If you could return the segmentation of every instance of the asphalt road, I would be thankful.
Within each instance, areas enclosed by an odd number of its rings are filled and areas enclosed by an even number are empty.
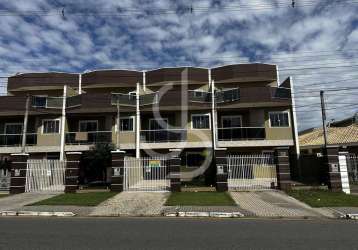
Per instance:
[[[353,221],[339,221],[327,220],[323,221],[299,220],[263,220],[241,219],[196,219],[166,218],[15,218],[0,218],[0,249],[142,249],[358,249],[357,235],[358,231],[358,223]]]

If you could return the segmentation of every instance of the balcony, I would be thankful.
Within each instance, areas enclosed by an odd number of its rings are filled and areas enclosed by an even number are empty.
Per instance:
[[[254,140],[264,140],[266,137],[265,128],[263,127],[231,127],[227,128],[218,128],[218,140],[221,141],[235,141]]]
[[[141,142],[148,143],[158,143],[173,142],[177,142],[186,141],[187,137],[187,131],[183,129],[163,129],[159,130],[142,130],[141,133]]]
[[[271,96],[272,98],[283,99],[290,99],[291,97],[291,89],[287,88],[271,88]]]
[[[101,144],[112,143],[112,132],[110,131],[93,131],[89,132],[67,132],[65,136],[65,143],[68,145],[82,145]]]
[[[192,90],[188,91],[188,100],[192,102],[199,102],[206,103],[211,102],[211,94],[210,92],[202,91],[190,91]]]
[[[111,104],[114,105],[118,105],[116,104],[127,106],[136,106],[136,96],[134,95],[128,94],[116,93],[112,93],[111,96]]]
[[[3,147],[9,147],[7,146],[17,147],[22,145],[22,139],[23,135],[21,134],[0,134],[0,146]],[[27,146],[36,145],[37,143],[37,134],[35,133],[27,133],[26,136],[26,144]]]
[[[240,89],[238,88],[233,89],[220,91],[217,91],[215,94],[216,102],[219,103],[231,102],[236,101],[240,99]]]

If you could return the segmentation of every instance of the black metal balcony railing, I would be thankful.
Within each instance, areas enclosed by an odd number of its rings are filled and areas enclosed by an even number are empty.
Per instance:
[[[0,146],[21,146],[22,144],[22,139],[23,135],[21,134],[0,134]],[[26,136],[26,145],[30,146],[31,145],[36,145],[37,143],[37,134],[35,133],[27,133]]]
[[[84,145],[97,144],[101,144],[112,143],[112,132],[110,131],[92,131],[90,132],[67,132],[65,135],[65,143],[69,145]]]
[[[271,88],[271,94],[272,98],[286,99],[290,99],[291,97],[291,89],[287,88]]]
[[[231,128],[218,128],[218,140],[221,141],[230,141],[249,140],[264,140],[266,136],[264,127],[233,127]]]
[[[229,102],[236,101],[240,99],[240,89],[238,88],[233,89],[220,91],[215,92],[215,96],[217,104],[218,103]]]
[[[146,94],[142,95],[140,95],[139,100],[140,106],[145,105],[149,105],[158,103],[158,93],[155,92],[155,93]]]
[[[134,95],[128,94],[116,93],[112,93],[111,96],[111,104],[113,105],[117,105],[117,104],[121,105],[132,106],[136,106],[136,96]]]
[[[66,107],[69,108],[79,106],[81,105],[81,95],[77,95],[75,96],[67,97],[66,102]]]
[[[162,130],[142,130],[141,133],[141,142],[151,143],[162,142],[178,142],[185,141],[187,137],[187,131],[183,129],[164,129]]]

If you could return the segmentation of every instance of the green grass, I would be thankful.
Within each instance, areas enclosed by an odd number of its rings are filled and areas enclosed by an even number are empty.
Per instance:
[[[236,206],[236,204],[228,193],[214,192],[178,192],[176,193],[172,193],[166,203],[167,206],[179,206],[177,205],[186,206]]]
[[[0,198],[2,198],[8,196],[8,194],[0,194]]]
[[[348,195],[342,192],[334,192],[322,190],[296,190],[294,191],[289,191],[288,194],[297,199],[304,202],[313,207],[358,207],[358,196],[354,195]]]
[[[68,193],[59,195],[39,202],[32,204],[31,205],[31,206],[52,205],[63,205],[84,206],[95,206],[117,194],[116,192],[90,192],[88,193]]]

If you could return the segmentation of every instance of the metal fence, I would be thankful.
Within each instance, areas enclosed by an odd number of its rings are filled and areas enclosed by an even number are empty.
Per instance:
[[[65,188],[65,174],[66,162],[58,160],[28,160],[27,162],[26,183],[25,192],[63,192]]]
[[[231,190],[261,190],[270,189],[276,187],[277,185],[276,166],[274,160],[274,156],[271,154],[259,154],[257,155],[242,155],[228,156],[228,188]]]
[[[168,159],[161,157],[146,157],[137,159],[133,157],[125,157],[124,162],[124,191],[165,191],[169,190],[170,186],[168,162]]]
[[[10,185],[10,181],[11,175],[9,170],[7,169],[0,169],[0,191],[9,191]]]
[[[349,179],[349,181],[351,185],[358,185],[358,155],[352,154],[348,154],[347,157],[347,167]]]

